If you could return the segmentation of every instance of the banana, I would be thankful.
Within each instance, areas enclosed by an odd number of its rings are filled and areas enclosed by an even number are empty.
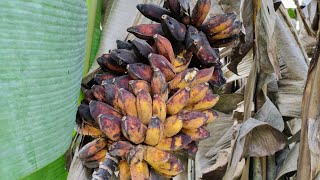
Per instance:
[[[119,180],[131,180],[130,167],[127,162],[128,161],[122,160],[119,163]]]
[[[227,13],[214,16],[210,18],[204,23],[200,26],[200,28],[204,33],[208,34],[212,34],[219,33],[224,30],[231,26],[234,21],[235,20],[237,15],[236,14],[232,12],[233,13]]]
[[[191,88],[190,93],[190,97],[188,103],[189,104],[193,104],[198,102],[204,98],[206,94],[209,89],[209,84],[207,83],[202,83],[204,84],[199,84],[194,86],[194,87]]]
[[[142,161],[135,164],[131,164],[130,166],[130,170],[131,178],[133,180],[149,180],[149,171],[148,164],[144,161]]]
[[[126,72],[126,71],[125,67],[119,65],[113,60],[115,59],[112,59],[110,54],[103,54],[102,56],[97,59],[97,62],[102,69],[103,70],[108,72],[109,70],[109,69],[114,72],[116,73],[120,73],[121,74]]]
[[[186,25],[189,25],[191,21],[191,17],[189,16],[190,12],[190,3],[189,5],[190,1],[188,0],[179,0],[180,8],[180,18],[182,23]]]
[[[161,24],[163,31],[167,36],[169,39],[175,41],[182,42],[185,40],[186,30],[187,32],[186,27],[185,25],[178,22],[178,21],[171,17],[167,15],[162,15],[161,18]]]
[[[101,137],[103,134],[101,130],[100,129],[86,123],[82,123],[84,124],[77,124],[76,127],[76,132],[83,135],[86,135],[94,137]]]
[[[98,101],[107,102],[106,98],[105,97],[105,90],[103,86],[101,85],[93,85],[91,88],[92,92],[94,96]]]
[[[175,60],[175,55],[170,41],[166,38],[160,35],[157,34],[153,36],[158,53],[162,55],[173,64],[173,63]]]
[[[144,147],[141,145],[139,145],[132,149],[131,149],[127,155],[127,158],[126,158],[130,167],[131,178],[134,180],[148,180],[150,175],[149,173],[148,164],[143,160],[144,158]]]
[[[204,113],[199,111],[195,111],[183,110],[178,114],[178,118],[182,120],[183,122],[183,128],[186,129],[191,129],[198,128],[205,124],[209,117]]]
[[[193,46],[194,42],[198,41],[202,40],[201,39],[198,29],[191,25],[189,25],[186,33],[185,41],[184,41],[186,45],[187,48],[191,48]]]
[[[105,83],[105,82],[104,80],[103,84],[105,91],[105,97],[107,101],[108,104],[112,106],[119,112],[121,111],[120,107],[118,105],[118,99],[119,91],[119,87],[113,84],[109,83]]]
[[[151,67],[151,66],[144,64],[140,63],[137,63],[133,64],[129,64],[127,67],[128,73],[131,78],[135,80],[144,80],[148,82],[151,82],[151,78],[152,78],[153,71]]]
[[[135,55],[132,51],[124,49],[115,49],[110,52],[111,58],[114,59],[117,64],[123,67],[126,67],[128,64],[139,63],[140,61]]]
[[[211,4],[211,0],[198,0],[193,10],[192,11],[191,20],[191,24],[197,27],[201,25],[205,19],[207,15],[210,10]]]
[[[124,116],[122,119],[121,127],[122,131],[122,133],[127,139],[136,144],[138,144],[142,143],[145,139],[147,127],[137,118],[132,116]]]
[[[161,21],[161,16],[165,14],[167,15],[171,15],[170,11],[166,10],[168,9],[163,8],[160,6],[153,4],[139,4],[136,6],[139,11],[146,17],[151,20],[160,23]]]
[[[87,89],[83,90],[83,93],[86,101],[89,102],[92,100],[96,100],[95,97],[94,97],[91,89]]]
[[[133,34],[137,37],[141,39],[148,40],[152,40],[154,35],[157,34],[164,35],[164,34],[162,30],[161,24],[141,24],[136,26],[130,27],[127,30],[127,31]]]
[[[228,38],[218,40],[214,41],[210,41],[210,38],[209,41],[211,46],[215,48],[218,48],[227,47],[235,43],[236,39],[238,39],[238,35],[234,35]]]
[[[180,13],[180,5],[179,0],[166,0],[164,3],[164,7],[165,7],[170,10],[170,11],[174,16],[175,17],[179,17]]]
[[[122,117],[120,113],[115,109],[109,105],[102,102],[97,101],[93,100],[89,102],[90,113],[91,115],[94,120],[98,123],[98,116],[101,114],[111,114],[119,118],[121,118]]]
[[[240,32],[242,24],[240,21],[234,21],[231,26],[217,34],[215,34],[211,36],[208,37],[209,41],[214,41],[223,39],[231,37],[234,35],[238,34]]]
[[[210,123],[216,120],[216,118],[217,120],[219,116],[217,112],[218,111],[216,111],[212,109],[208,109],[208,110],[201,111],[204,113],[208,116],[208,121],[207,119],[206,124]]]
[[[80,106],[78,108],[77,112],[80,116],[80,117],[84,119],[85,121],[86,122],[91,125],[95,124],[95,122],[90,113],[90,109],[88,105],[84,104],[80,104]]]
[[[109,114],[100,114],[98,117],[98,123],[101,130],[108,138],[114,141],[119,141],[121,137],[121,119],[113,115]]]
[[[182,164],[179,159],[178,159],[174,156],[168,153],[167,152],[151,146],[145,146],[144,156],[144,160],[157,171],[164,174],[172,176],[175,176],[182,172],[184,169],[183,165]]]
[[[159,54],[156,54],[152,53],[148,55],[149,62],[152,67],[156,67],[157,68],[164,74],[166,82],[170,81],[171,80],[175,77],[175,74],[174,69],[171,63],[163,56]]]
[[[158,117],[154,116],[150,119],[150,122],[149,122],[146,134],[146,138],[144,142],[145,143],[151,146],[155,146],[159,143],[162,138],[163,134],[163,129],[164,129],[163,125],[161,121]]]
[[[174,69],[175,73],[179,73],[187,69],[190,63],[193,56],[193,55],[192,51],[188,49],[185,49],[179,53],[175,58],[173,61],[174,62],[171,62]]]
[[[96,161],[100,162],[103,161],[106,155],[107,151],[107,149],[101,149],[101,150],[97,152],[91,156],[87,157],[88,158],[84,158],[81,160],[88,162],[92,161]]]
[[[129,82],[129,91],[134,94],[137,95],[138,91],[141,89],[145,90],[146,91],[151,94],[152,93],[151,89],[151,85],[146,81],[142,80],[132,80],[130,81]]]
[[[118,167],[119,159],[121,158],[117,157],[110,156],[107,152],[105,161],[99,163],[99,168],[93,172],[92,176],[92,180],[110,179],[113,174],[117,168]]]
[[[130,80],[132,80],[130,76],[128,75],[121,75],[123,76],[119,76],[117,77],[112,79],[112,83],[116,85],[116,86],[120,88],[125,88],[123,89],[128,90],[128,84]]]
[[[221,62],[219,60],[220,58],[218,52],[215,51],[210,45],[206,36],[203,32],[199,32],[201,39],[197,39],[197,40],[193,42],[192,48],[194,51],[195,56],[197,57],[203,66],[208,67],[214,66],[215,67],[219,67],[221,66]]]
[[[161,121],[162,122],[164,122],[166,118],[166,104],[164,100],[157,94],[156,93],[153,97],[152,110],[152,114],[153,116],[157,116]]]
[[[153,71],[153,76],[151,82],[151,88],[153,95],[158,94],[165,102],[168,98],[168,92],[169,94],[168,88],[168,84],[166,82],[164,74],[157,68],[154,68]]]
[[[148,57],[148,56],[150,53],[154,53],[154,51],[152,47],[145,41],[143,40],[135,39],[131,41],[132,46],[134,51],[138,58],[143,59],[145,63],[146,61],[147,63]]]
[[[152,116],[152,98],[150,94],[146,91],[142,89],[140,89],[137,94],[136,97],[136,105],[138,117],[143,124],[147,125],[149,122]]]
[[[131,43],[120,40],[116,40],[117,48],[118,49],[123,49],[132,50],[132,44]]]
[[[135,95],[128,91],[122,88],[119,89],[118,105],[120,108],[123,115],[127,115],[131,116],[138,117],[136,103],[136,99]]]
[[[171,137],[177,134],[178,134],[178,131],[179,133],[182,128],[183,124],[183,123],[182,119],[178,118],[178,115],[174,115],[169,117],[165,120],[164,125],[164,129],[163,136],[166,137]]]
[[[226,83],[226,79],[224,78],[223,71],[222,72],[221,68],[215,68],[215,69],[209,82],[210,85],[211,83],[211,85],[216,87],[220,87],[224,84]]]
[[[213,92],[208,91],[204,98],[200,101],[194,104],[187,105],[184,109],[189,110],[200,110],[200,111],[212,108],[217,102],[219,99],[219,95],[215,94],[211,93]]]
[[[107,143],[106,139],[102,138],[98,138],[88,143],[80,149],[78,153],[78,157],[81,159],[87,158],[95,154],[99,151],[106,147]]]
[[[187,104],[189,100],[190,96],[190,89],[189,87],[185,87],[185,88],[179,90],[172,96],[168,100],[166,106],[167,110],[167,114],[173,115],[176,114],[184,108]]]
[[[94,81],[99,85],[101,85],[104,80],[106,80],[111,79],[116,77],[116,75],[109,72],[106,72],[102,74],[96,74],[94,77]]]
[[[168,151],[176,151],[181,149],[185,147],[192,141],[190,136],[183,134],[178,134],[171,137],[164,138],[160,141],[156,147],[157,148]]]
[[[112,156],[118,157],[125,158],[130,150],[135,147],[127,141],[116,141],[118,142],[114,142],[109,148],[109,154]]]
[[[199,70],[194,79],[194,81],[192,81],[190,85],[191,87],[208,82],[211,78],[215,68],[213,67],[209,68],[207,68]]]
[[[169,89],[172,90],[176,90],[184,88],[189,86],[196,76],[198,72],[199,71],[195,68],[189,68],[191,69],[187,69],[178,74],[168,83],[169,85]],[[210,77],[211,79],[211,76]]]
[[[182,132],[187,135],[190,136],[193,141],[198,141],[208,138],[210,135],[209,131],[208,131],[203,127],[198,127],[200,128],[192,129],[182,129]]]

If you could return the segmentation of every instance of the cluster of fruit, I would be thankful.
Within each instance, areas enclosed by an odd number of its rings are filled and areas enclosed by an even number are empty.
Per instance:
[[[115,170],[119,170],[119,179],[153,179],[156,173],[166,177],[172,177],[182,172],[184,168],[180,161],[174,154],[182,152],[193,158],[197,150],[197,142],[208,137],[210,133],[204,128],[207,124],[217,119],[218,115],[212,108],[220,98],[209,87],[209,83],[213,85],[221,85],[224,81],[221,70],[221,64],[219,60],[219,51],[210,46],[218,46],[236,37],[242,24],[235,20],[235,13],[219,15],[212,17],[202,24],[211,6],[210,0],[198,0],[191,14],[187,1],[181,0],[166,0],[164,8],[151,4],[141,4],[137,6],[138,10],[147,17],[161,24],[145,24],[128,28],[137,38],[129,42],[117,41],[117,49],[113,50],[96,59],[104,73],[95,75],[93,86],[85,91],[85,99],[78,108],[76,129],[79,134],[87,135],[96,138],[80,148],[78,156],[88,168],[97,168],[93,175],[93,179],[109,179]]]

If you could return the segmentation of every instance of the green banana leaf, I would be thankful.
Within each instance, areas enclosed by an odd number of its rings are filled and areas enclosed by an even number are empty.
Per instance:
[[[12,0],[10,1],[0,1],[0,15],[1,19],[0,28],[0,142],[0,171],[1,179],[20,179],[34,172],[35,176],[30,179],[60,179],[65,177],[65,170],[61,168],[65,161],[60,158],[69,147],[71,140],[79,92],[85,54],[87,23],[87,9],[85,1],[73,0],[57,0],[53,1],[31,0]],[[49,164],[53,169],[42,171],[40,175],[36,171]]]

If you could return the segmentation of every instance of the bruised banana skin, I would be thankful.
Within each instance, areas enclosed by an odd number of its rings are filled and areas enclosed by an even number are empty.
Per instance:
[[[193,104],[198,102],[204,98],[206,94],[209,89],[209,84],[207,83],[202,83],[204,84],[199,84],[194,86],[194,87],[191,88],[190,93],[190,97],[188,103],[189,104]]]
[[[119,76],[112,79],[112,83],[116,85],[117,87],[122,88],[126,90],[128,90],[128,84],[130,80],[132,80],[130,76],[128,75],[121,75],[123,76]]]
[[[101,149],[101,150],[97,152],[91,156],[87,157],[88,158],[84,158],[81,160],[88,162],[92,161],[96,161],[100,162],[104,160],[105,157],[107,152],[108,152],[107,149]]]
[[[119,141],[121,137],[121,119],[113,115],[109,114],[100,114],[98,117],[98,121],[100,129],[101,129],[106,136],[110,139],[114,141]]]
[[[146,80],[144,81],[150,82],[151,80],[153,71],[151,66],[144,64],[140,63],[137,63],[133,64],[129,64],[127,67],[128,73],[131,78],[135,80]]]
[[[193,10],[192,11],[191,20],[191,24],[197,27],[201,25],[205,19],[210,9],[211,5],[211,0],[198,0]]]
[[[208,131],[203,127],[198,127],[200,128],[190,129],[182,129],[182,132],[187,135],[190,136],[193,141],[198,141],[208,138],[210,135],[209,131]]]
[[[170,62],[163,56],[159,54],[150,53],[148,57],[150,63],[152,67],[156,67],[157,68],[164,74],[166,82],[170,81],[171,80],[175,77],[175,74],[174,69]]]
[[[127,162],[126,160],[121,160],[119,163],[119,180],[131,180],[130,167]]]
[[[233,13],[227,13],[214,16],[208,19],[205,23],[200,26],[200,28],[204,33],[208,34],[212,34],[219,33],[231,26],[234,21],[236,18],[236,14],[232,12]]]
[[[144,142],[149,145],[152,146],[156,146],[161,140],[163,136],[163,129],[164,129],[163,125],[161,121],[157,116],[153,116],[150,120],[146,133],[146,138]]]
[[[138,3],[137,8],[144,16],[153,21],[160,23],[161,21],[161,16],[165,14],[167,15],[171,15],[170,11],[166,10],[168,9],[163,8],[160,6],[153,4],[139,4]]]
[[[133,52],[125,49],[114,49],[116,50],[112,50],[110,54],[112,58],[113,59],[114,59],[117,64],[121,66],[126,67],[128,64],[139,63],[140,61],[135,55]]]
[[[174,151],[179,150],[187,146],[192,140],[190,136],[183,134],[178,134],[171,137],[164,138],[160,141],[156,147],[157,148],[168,151]]]
[[[152,47],[145,41],[137,39],[135,39],[131,41],[132,46],[135,53],[138,57],[138,58],[143,59],[146,63],[146,61],[148,58],[148,54],[153,53],[154,53],[154,51]]]
[[[103,133],[99,128],[95,127],[92,125],[85,123],[77,123],[76,128],[76,132],[80,134],[94,137],[99,137],[103,136]]]
[[[195,80],[191,82],[190,87],[197,86],[195,85],[202,84],[208,82],[211,78],[215,68],[213,67],[209,68],[207,68],[199,70],[194,79]]]
[[[120,107],[118,105],[119,88],[119,87],[111,83],[104,83],[103,81],[103,85],[105,90],[105,97],[107,101],[108,104],[112,106],[119,112],[121,111]]]
[[[130,27],[127,30],[127,31],[133,34],[137,37],[144,40],[152,40],[154,35],[157,34],[164,35],[163,30],[162,32],[161,24],[141,24],[136,26]]]
[[[195,159],[196,154],[198,150],[198,148],[196,142],[193,141],[184,148],[183,149],[184,152],[186,152],[189,158]]]
[[[230,27],[224,30],[217,34],[210,36],[208,37],[209,41],[215,41],[228,38],[233,36],[234,35],[238,34],[240,32],[242,24],[240,21],[234,21]]]
[[[110,54],[103,54],[102,56],[97,59],[97,63],[99,64],[102,69],[106,70],[110,69],[112,71],[116,73],[120,73],[121,74],[126,72],[126,68],[117,64],[112,58]]]
[[[152,114],[153,116],[157,116],[161,121],[162,122],[164,122],[166,118],[166,104],[164,100],[157,94],[156,93],[153,97],[152,110]]]
[[[105,146],[106,148],[107,143],[106,139],[102,138],[98,138],[88,143],[79,150],[78,157],[81,159],[87,158],[93,155],[104,148]]]
[[[215,94],[212,94],[214,93],[208,91],[204,98],[198,102],[194,104],[187,105],[184,109],[187,110],[200,110],[198,111],[206,110],[211,108],[216,104],[219,99],[219,95]]]
[[[185,25],[179,22],[173,18],[167,15],[162,15],[161,20],[161,25],[164,32],[167,36],[170,39],[174,41],[182,42],[184,41],[187,30]]]
[[[126,141],[116,141],[118,142],[114,142],[109,148],[109,154],[112,156],[123,158],[125,158],[130,150],[134,148],[134,147],[130,142]]]
[[[149,170],[147,162],[143,161],[139,162],[138,162],[130,165],[130,169],[131,179],[134,180],[149,180],[149,176],[150,176]]]
[[[165,102],[168,98],[168,92],[169,94],[168,86],[167,82],[166,82],[164,74],[157,68],[154,68],[153,71],[153,76],[151,80],[151,89],[153,93],[153,95],[158,94]]]
[[[182,118],[181,120],[178,116],[179,115],[174,115],[169,117],[165,120],[164,125],[164,129],[163,136],[166,137],[171,137],[179,133],[182,128],[183,124]]]
[[[118,111],[111,106],[102,102],[93,100],[89,102],[90,113],[93,119],[98,123],[98,116],[101,114],[111,114],[119,118],[121,118],[122,117]]]
[[[142,80],[132,80],[130,81],[129,82],[129,91],[135,95],[137,95],[139,91],[140,90],[142,89],[146,91],[151,94],[152,93],[151,89],[151,85],[146,81]]]
[[[208,109],[208,110],[201,111],[204,113],[208,116],[208,121],[207,119],[206,124],[210,123],[218,119],[219,115],[218,115],[217,111],[216,111],[212,109]]]
[[[173,64],[175,57],[175,55],[170,41],[166,38],[160,35],[157,34],[153,36],[158,53],[162,55]]]
[[[167,152],[154,147],[149,146],[145,146],[144,159],[149,165],[157,171],[168,176],[175,176],[182,172],[184,169],[182,164],[179,159],[168,153]]]
[[[198,128],[205,124],[209,117],[204,113],[200,111],[196,111],[184,110],[178,114],[178,118],[182,120],[183,122],[183,128],[186,129],[191,129]]]
[[[92,92],[94,96],[98,101],[107,102],[107,99],[105,97],[105,90],[103,86],[101,85],[94,85],[92,87],[91,86]]]
[[[136,105],[137,109],[138,117],[143,124],[147,125],[149,122],[152,116],[152,99],[150,93],[142,89],[140,89],[137,94],[136,97]]]
[[[88,124],[92,125],[96,123],[95,122],[90,113],[90,109],[88,105],[86,104],[80,104],[78,108],[78,109],[77,113],[81,116],[79,117],[83,118]]]
[[[122,88],[120,88],[119,91],[118,104],[120,108],[123,115],[134,116],[134,117],[138,117],[136,103],[136,99],[135,95],[128,91]]]
[[[199,71],[195,68],[189,68],[191,69],[187,69],[176,75],[174,79],[173,79],[169,82],[169,86],[170,90],[175,90],[184,88],[190,86],[190,85],[196,76],[196,75],[198,72]],[[211,76],[210,77],[211,79]]]
[[[189,49],[185,49],[179,53],[176,57],[172,63],[174,70],[177,73],[179,73],[187,69],[190,63],[193,56],[193,52]]]
[[[127,139],[135,144],[139,144],[143,142],[145,139],[147,128],[138,118],[131,116],[124,116],[122,119],[121,127],[122,129],[122,133]]]
[[[92,174],[92,180],[97,180],[110,179],[111,177],[114,173],[118,167],[118,165],[120,158],[118,157],[110,156],[107,152],[106,158],[107,159],[99,164],[99,168]]]
[[[189,100],[190,96],[190,89],[189,87],[185,87],[185,88],[179,90],[169,99],[168,100],[166,105],[167,109],[167,114],[173,115],[176,114],[184,108],[187,104]]]
[[[101,74],[96,74],[94,77],[94,81],[99,85],[101,85],[104,80],[106,80],[111,79],[116,77],[116,75],[109,72]]]

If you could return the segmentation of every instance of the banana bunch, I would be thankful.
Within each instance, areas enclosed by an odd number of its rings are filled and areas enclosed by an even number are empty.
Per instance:
[[[208,84],[215,67],[202,69],[188,68],[179,73],[175,73],[173,66],[165,57],[159,54],[151,53],[147,56],[151,65],[136,63],[127,65],[128,75],[117,76],[109,72],[95,76],[95,84],[85,92],[85,99],[78,109],[77,128],[77,133],[97,138],[81,147],[78,156],[88,168],[99,168],[93,175],[93,179],[108,179],[118,168],[120,179],[152,179],[155,173],[168,177],[172,177],[182,172],[184,168],[180,161],[172,153],[186,152],[192,158],[197,151],[197,142],[206,138],[210,135],[205,126],[216,119],[219,115],[211,108],[217,103],[219,96],[213,93]]]
[[[155,179],[159,175],[166,177],[174,177],[185,169],[175,154],[182,153],[193,159],[197,150],[197,142],[206,138],[211,135],[205,128],[207,124],[217,119],[218,115],[212,108],[220,98],[211,90],[210,85],[219,86],[224,83],[218,49],[212,48],[232,43],[240,29],[241,25],[240,21],[235,21],[236,15],[231,13],[210,17],[205,23],[204,21],[210,9],[210,0],[198,0],[191,14],[188,1],[184,0],[167,0],[163,7],[151,4],[141,4],[136,7],[145,16],[159,24],[141,24],[127,29],[138,38],[126,42],[118,40],[116,49],[110,51],[97,59],[103,73],[95,74],[94,78],[88,83],[83,85],[83,91],[85,98],[77,110],[76,129],[78,133],[90,138],[90,142],[85,142],[79,151],[78,156],[84,165],[95,170],[92,177],[96,180],[109,179],[115,171],[119,171],[119,179]]]

